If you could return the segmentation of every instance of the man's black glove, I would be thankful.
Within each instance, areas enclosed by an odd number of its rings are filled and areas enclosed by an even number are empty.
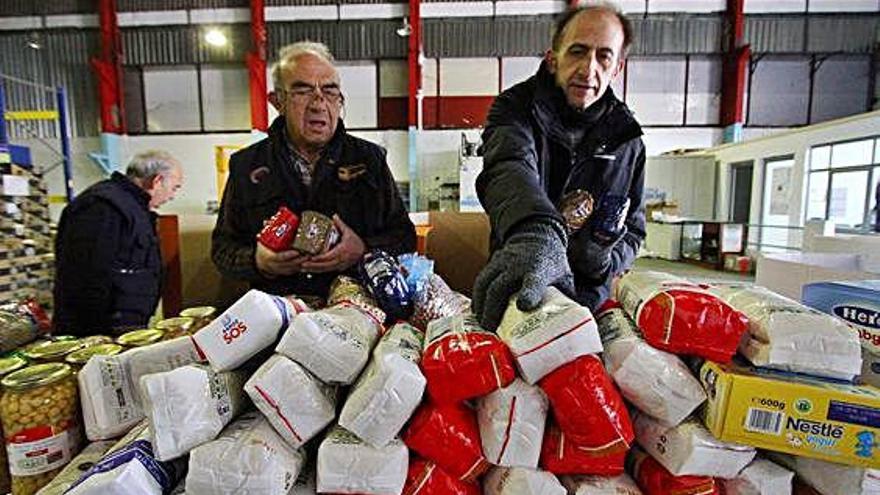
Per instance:
[[[504,313],[512,295],[518,291],[517,307],[525,312],[534,309],[540,304],[547,287],[553,285],[569,295],[574,293],[573,277],[566,255],[566,241],[563,227],[553,221],[530,221],[520,226],[510,235],[501,248],[494,252],[491,258],[477,278],[474,288],[472,306],[477,319],[486,330],[495,331]]]
[[[624,224],[629,208],[629,199],[623,196],[605,195],[600,202],[598,207],[592,214],[586,226],[573,235],[569,244],[568,252],[571,264],[575,271],[587,278],[597,281],[605,281],[611,266],[611,252],[626,234],[627,229]]]

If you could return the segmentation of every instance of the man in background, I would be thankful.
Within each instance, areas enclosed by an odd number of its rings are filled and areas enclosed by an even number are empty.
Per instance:
[[[65,208],[60,218],[55,244],[56,270],[54,291],[55,307],[54,319],[55,332],[82,336],[96,334],[118,334],[131,329],[145,327],[155,310],[160,294],[162,269],[154,210],[173,199],[183,182],[183,173],[180,163],[165,151],[147,151],[134,155],[124,175],[114,171],[111,177],[89,187]]]

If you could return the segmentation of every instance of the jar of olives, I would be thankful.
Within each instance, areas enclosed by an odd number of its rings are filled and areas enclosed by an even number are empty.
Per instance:
[[[82,348],[90,347],[95,345],[108,344],[114,343],[113,338],[105,335],[90,335],[79,339]]]
[[[180,314],[181,317],[186,317],[193,318],[194,321],[192,329],[189,331],[194,332],[208,325],[216,316],[216,308],[212,306],[199,306],[197,307],[192,307],[184,309]]]
[[[12,481],[12,495],[32,495],[52,480],[77,453],[80,440],[80,432],[77,422],[78,408],[77,385],[71,366],[61,363],[45,363],[31,366],[11,373],[1,380],[4,390],[0,403],[0,418],[7,443],[6,448]]]
[[[23,357],[17,354],[10,354],[0,359],[0,376],[4,376],[26,366],[28,361]],[[11,486],[11,482],[6,454],[5,441],[0,448],[0,493],[9,493]],[[2,431],[0,431],[0,438],[6,438],[2,436]]]
[[[149,345],[162,340],[164,333],[162,330],[154,329],[144,329],[140,330],[135,330],[121,335],[116,339],[116,343],[127,348],[139,347]]]
[[[161,330],[164,334],[164,339],[168,340],[182,336],[189,335],[194,331],[194,319],[190,317],[175,317],[162,320],[157,323],[155,327],[157,330]]]
[[[77,340],[63,340],[61,341],[49,341],[37,346],[30,347],[24,351],[24,355],[30,360],[38,363],[59,362],[63,363],[66,356],[70,353],[81,348],[81,343]]]
[[[124,349],[121,345],[113,343],[103,344],[94,345],[72,352],[66,356],[65,361],[69,364],[78,372],[88,361],[92,356],[101,355],[112,356],[120,353]]]

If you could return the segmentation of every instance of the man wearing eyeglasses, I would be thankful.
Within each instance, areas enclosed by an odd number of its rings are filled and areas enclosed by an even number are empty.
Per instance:
[[[384,149],[347,133],[340,115],[345,103],[339,75],[333,64],[333,57],[325,45],[306,41],[281,48],[278,61],[272,68],[274,88],[268,99],[280,114],[270,127],[267,138],[232,155],[229,174],[212,240],[212,260],[224,275],[248,281],[252,287],[271,293],[325,296],[334,277],[355,267],[367,249],[377,248],[395,254],[416,250],[415,229],[408,216],[387,163]],[[332,218],[341,235],[339,243],[325,252],[312,256],[293,250],[274,252],[255,241],[263,225],[282,205],[299,214],[306,210],[318,211]]]

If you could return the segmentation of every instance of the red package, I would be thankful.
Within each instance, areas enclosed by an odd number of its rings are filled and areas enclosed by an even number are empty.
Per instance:
[[[292,246],[294,237],[296,233],[299,223],[299,217],[285,206],[281,206],[278,210],[268,221],[258,235],[259,242],[269,249],[276,252],[289,250]]]
[[[478,485],[460,481],[451,476],[436,464],[413,456],[410,461],[407,478],[402,495],[480,495],[481,491]]]
[[[628,450],[628,445],[622,442],[615,442],[606,446],[591,447],[578,444],[565,435],[554,422],[550,422],[543,438],[540,462],[541,468],[556,475],[573,475],[577,474],[611,476],[616,476],[623,473],[626,457]]]
[[[694,355],[716,362],[727,363],[735,353],[742,335],[748,329],[748,318],[717,297],[707,292],[706,287],[691,283],[681,278],[658,272],[631,272],[619,280],[617,298],[626,311],[634,318],[649,345],[672,353]]]
[[[639,448],[635,448],[628,459],[630,470],[633,478],[645,495],[721,495],[719,486],[712,477],[702,476],[674,476],[648,454]]]
[[[432,399],[441,404],[448,404],[482,396],[509,385],[516,377],[513,358],[507,346],[494,334],[482,329],[472,315],[456,315],[432,321],[428,326],[425,350],[421,364],[423,372],[427,380],[427,390]]]
[[[622,398],[608,376],[600,359],[594,355],[585,355],[568,364],[557,369],[542,379],[539,384],[548,397],[554,417],[559,427],[566,436],[583,448],[597,449],[601,451],[619,447],[625,450],[631,445],[634,435],[630,418]]]
[[[461,481],[472,482],[488,469],[489,465],[482,452],[481,440],[475,412],[463,404],[439,405],[429,401],[421,406],[415,413],[402,438],[406,445],[421,456],[439,465],[449,474]]]

